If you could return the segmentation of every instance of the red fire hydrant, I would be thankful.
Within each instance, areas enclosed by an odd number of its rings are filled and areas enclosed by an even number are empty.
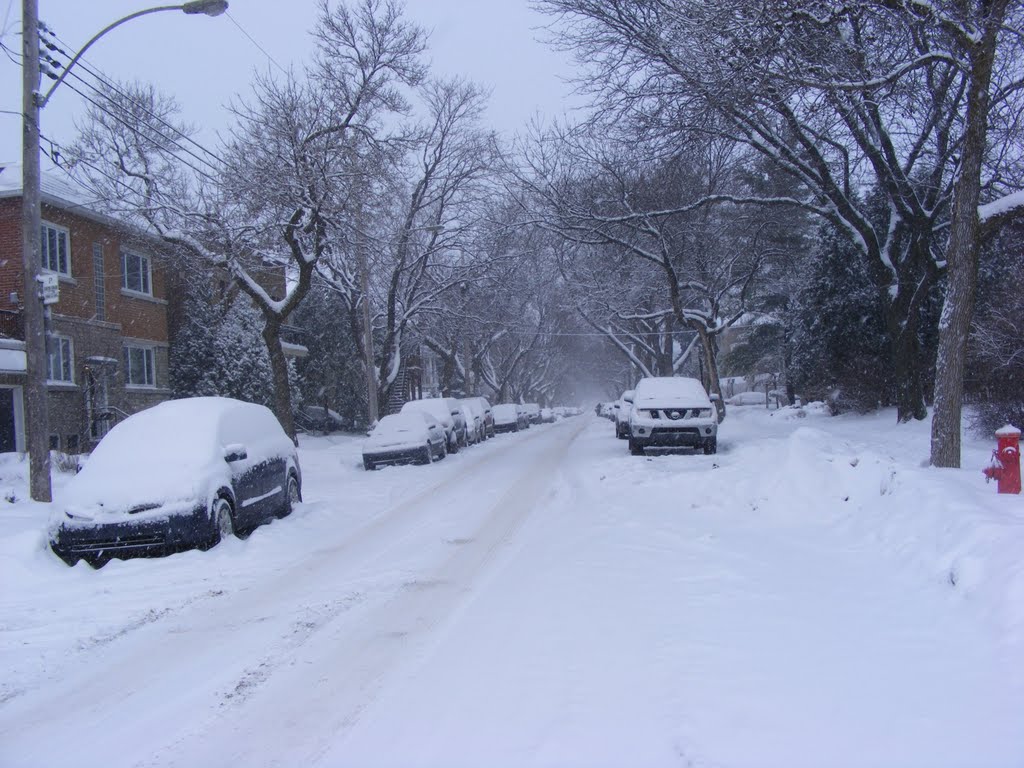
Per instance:
[[[989,466],[983,470],[987,481],[993,479],[997,480],[999,494],[1021,494],[1020,442],[1021,430],[1007,424],[996,432],[998,444]]]

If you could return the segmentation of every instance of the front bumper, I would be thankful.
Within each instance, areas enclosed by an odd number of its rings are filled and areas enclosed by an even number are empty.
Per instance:
[[[376,451],[363,451],[364,463],[368,462],[374,465],[396,465],[414,463],[418,461],[423,461],[429,448],[421,444],[414,446],[406,446]]]
[[[158,557],[193,548],[208,546],[213,541],[213,531],[205,506],[197,505],[190,514],[179,514],[113,522],[78,522],[70,519],[62,522],[51,536],[51,550],[71,566],[81,558],[93,564],[101,564],[113,558]]]
[[[635,444],[643,446],[686,447],[700,447],[717,438],[717,421],[713,418],[694,418],[674,420],[664,418],[654,419],[645,417],[637,418],[633,417],[628,426],[628,435]]]

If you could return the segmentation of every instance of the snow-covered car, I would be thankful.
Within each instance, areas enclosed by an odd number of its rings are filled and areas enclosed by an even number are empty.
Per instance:
[[[381,418],[363,445],[363,465],[366,470],[373,470],[379,466],[412,463],[426,464],[444,458],[447,454],[447,435],[438,421],[428,412],[414,411],[388,415]]]
[[[461,414],[461,409],[457,401],[451,398],[423,398],[425,399],[407,401],[401,408],[401,413],[424,412],[432,416],[444,429],[448,442],[447,450],[453,453],[457,452],[460,446],[465,444],[465,422]]]
[[[634,455],[642,455],[646,447],[689,447],[702,450],[707,454],[716,453],[718,420],[716,410],[700,382],[695,379],[682,377],[650,377],[641,379],[634,392],[628,437],[630,452]]]
[[[342,416],[333,410],[322,406],[306,405],[301,407],[296,411],[294,419],[297,427],[307,432],[315,432],[328,433],[345,429],[346,425]]]
[[[616,438],[621,439],[627,439],[629,435],[629,419],[632,408],[632,403],[634,394],[634,390],[626,390],[623,394],[619,401],[615,402],[615,424]]]
[[[476,404],[464,400],[460,400],[460,406],[464,421],[466,425],[466,438],[468,444],[474,444],[485,440],[483,415]]]
[[[492,411],[494,422],[494,428],[496,432],[518,432],[523,426],[524,417],[518,405],[514,404],[500,404],[493,406]]]
[[[450,398],[443,398],[447,404],[455,425],[455,431],[460,444],[464,446],[468,445],[468,425],[462,408],[462,404],[459,399],[448,397]]]
[[[493,437],[495,433],[492,411],[492,407],[489,401],[485,397],[479,396],[466,398],[467,401],[475,402],[484,414],[484,424],[486,437]]]
[[[554,423],[556,420],[556,415],[554,410],[550,408],[542,408],[540,412],[540,419],[542,423]]]
[[[49,537],[52,550],[70,565],[82,559],[97,567],[111,559],[138,556],[161,556],[193,547],[208,548],[233,533],[250,530],[274,517],[286,516],[301,499],[301,473],[295,447],[272,412],[263,406],[227,398],[203,397],[168,401],[136,414],[113,427],[94,450],[80,473],[70,480],[66,488],[66,504],[56,510]]]
[[[526,413],[528,420],[531,425],[541,423],[540,410],[540,405],[537,403],[524,403],[523,407]]]

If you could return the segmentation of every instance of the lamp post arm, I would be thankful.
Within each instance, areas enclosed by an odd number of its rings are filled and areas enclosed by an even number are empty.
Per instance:
[[[178,11],[183,10],[183,6],[179,4],[154,7],[135,12],[113,22],[94,35],[74,56],[45,94],[37,97],[37,104],[40,109],[44,108],[54,92],[90,47],[106,34],[115,28],[138,17],[154,13],[173,10]]]

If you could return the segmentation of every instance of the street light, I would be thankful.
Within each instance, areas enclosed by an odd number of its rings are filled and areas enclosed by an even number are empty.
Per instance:
[[[40,93],[38,0],[22,0],[23,72],[23,168],[22,191],[22,232],[25,293],[24,327],[26,362],[25,403],[28,427],[26,440],[30,461],[30,492],[32,500],[50,502],[52,497],[50,477],[48,404],[46,398],[46,326],[47,312],[40,298],[41,249],[40,150],[40,111],[47,103],[55,90],[86,51],[100,38],[121,24],[144,15],[166,11],[181,11],[187,14],[220,15],[228,9],[227,0],[195,0],[181,4],[154,7],[130,14],[112,23],[91,38],[74,56],[45,94]]]

